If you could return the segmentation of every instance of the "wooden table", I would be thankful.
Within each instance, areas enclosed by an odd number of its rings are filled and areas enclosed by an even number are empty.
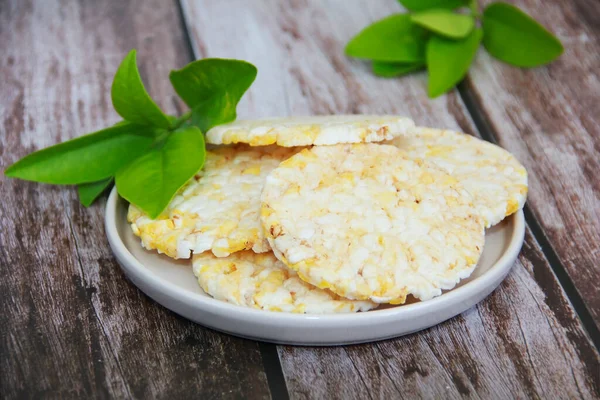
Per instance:
[[[510,149],[526,166],[530,175],[530,195],[525,211],[528,228],[522,253],[507,279],[490,297],[458,317],[420,333],[372,344],[324,348],[287,347],[240,339],[197,326],[156,304],[126,280],[111,253],[103,230],[104,198],[87,210],[78,204],[76,190],[0,178],[0,310],[0,398],[277,398],[600,398],[600,321],[600,5],[594,0],[555,1],[519,0],[514,2],[554,31],[566,46],[564,56],[547,67],[525,70],[504,65],[480,51],[467,79],[455,90],[435,100],[427,99],[425,73],[401,79],[374,78],[365,63],[344,57],[343,47],[350,37],[367,24],[401,9],[394,0],[329,0],[249,1],[237,0],[64,1],[0,0],[0,161],[2,169],[29,152],[106,126],[119,120],[110,103],[110,84],[117,66],[128,50],[137,48],[141,71],[150,92],[165,110],[174,114],[184,109],[169,85],[168,72],[198,57],[228,57],[248,60],[258,66],[259,77],[238,108],[241,117],[350,113],[392,113],[412,116],[418,124],[460,129]]]

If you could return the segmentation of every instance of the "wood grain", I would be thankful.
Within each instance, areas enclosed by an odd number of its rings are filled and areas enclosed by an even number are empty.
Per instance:
[[[0,308],[3,314],[0,329],[0,398],[184,398],[198,395],[202,398],[269,398],[269,390],[259,349],[256,343],[213,332],[180,318],[149,299],[127,281],[111,254],[103,230],[104,200],[88,209],[79,206],[74,188],[56,187],[7,179],[2,175],[0,179],[1,198],[0,203]],[[168,82],[168,70],[180,67],[189,61],[176,2],[163,0],[124,2],[20,1],[0,2],[0,155],[2,169],[31,151],[107,126],[119,120],[110,103],[110,83],[119,63],[130,48],[137,47],[141,71],[151,93],[168,112],[175,112],[179,106]]]
[[[216,398],[262,398],[284,396],[282,382],[268,382],[261,350],[272,348],[200,328],[160,307],[127,282],[111,255],[102,230],[104,200],[87,210],[78,205],[75,190],[10,180],[0,177],[0,213],[0,305],[4,314],[0,330],[0,393],[3,398],[61,397]],[[591,344],[537,242],[528,232],[523,252],[509,277],[490,298],[457,318],[421,333],[375,344],[332,348],[278,347],[285,381],[292,398],[600,398],[599,355]],[[119,62],[130,48],[137,47],[142,74],[151,93],[169,113],[181,108],[167,82],[168,71],[189,61],[176,3],[171,1],[41,2],[15,0],[0,2],[0,165],[2,169],[29,152],[118,121],[109,99],[110,82]],[[456,128],[478,134],[457,92],[433,101],[426,98],[424,74],[399,80],[375,79],[364,63],[343,57],[343,45],[361,26],[400,9],[395,2],[241,1],[182,1],[196,57],[213,56],[244,58],[259,66],[259,78],[240,106],[240,116],[377,112],[410,114],[421,124]],[[550,164],[563,159],[577,164],[577,178],[598,165],[588,158],[597,152],[597,105],[594,100],[593,54],[578,66],[570,59],[571,68],[590,68],[582,73],[591,88],[584,88],[561,67],[559,76],[571,83],[571,93],[560,87],[558,100],[569,100],[544,111],[540,105],[552,97],[554,80],[538,81],[539,70],[526,71],[538,92],[529,100],[512,70],[499,75],[481,53],[469,87],[479,97],[502,145],[510,148],[526,163],[532,175],[532,207],[539,218],[543,198],[566,189],[569,199],[556,200],[544,229],[572,233],[574,243],[561,244],[550,234],[561,260],[568,266],[569,257],[589,268],[597,249],[593,229],[570,215],[581,208],[588,219],[597,216],[589,206],[597,206],[597,179],[587,186],[566,180],[569,169]],[[597,49],[596,36],[588,36],[598,16],[592,3],[581,0],[565,6],[563,40],[585,24],[584,35],[573,36],[576,50]],[[503,109],[519,108],[507,131],[528,127],[521,143],[499,133],[499,115],[489,111],[490,99],[477,79],[490,79],[503,100],[515,96],[514,103],[502,100]],[[564,140],[557,134],[544,138],[529,111],[547,127],[553,127],[549,115],[571,130]],[[587,116],[574,102],[581,102],[591,112]],[[559,154],[560,144],[566,145],[568,157]],[[572,254],[577,245],[590,254]],[[559,174],[560,182],[551,182],[549,173]],[[579,139],[573,127],[587,130]],[[549,143],[548,154],[537,149]],[[548,171],[535,166],[543,160]],[[564,118],[578,117],[576,124]]]
[[[490,298],[461,316],[422,333],[370,345],[324,348],[279,347],[279,353],[288,389],[292,398],[555,398],[594,398],[600,395],[599,359],[535,239],[528,233],[525,247],[510,276]],[[388,80],[373,77],[364,63],[344,58],[343,47],[349,38],[368,23],[400,10],[395,2],[372,2],[264,1],[260,2],[184,0],[182,4],[196,57],[229,57],[246,59],[258,65],[259,74],[256,82],[239,107],[239,117],[254,117],[271,115],[353,113],[397,113],[411,115],[419,124],[455,128],[477,134],[463,103],[455,91],[436,100],[427,100],[424,74],[409,78]]]
[[[522,255],[509,276],[495,292],[485,301],[458,317],[420,333],[371,345],[316,349],[287,347],[280,350],[284,371],[292,398],[462,398],[597,398],[599,392],[598,371],[600,367],[597,353],[586,337],[577,318],[529,232]]]
[[[513,152],[528,169],[530,182],[529,206],[548,238],[561,263],[566,269],[594,319],[597,327],[600,328],[600,235],[600,131],[600,5],[597,1],[579,0],[564,2],[552,2],[537,0],[511,1],[554,32],[564,44],[565,52],[558,60],[545,67],[530,69],[515,68],[494,60],[483,49],[472,67],[466,87],[475,99],[499,144]]]

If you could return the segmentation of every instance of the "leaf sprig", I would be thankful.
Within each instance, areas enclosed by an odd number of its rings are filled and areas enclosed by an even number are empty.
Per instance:
[[[371,60],[373,73],[382,77],[397,77],[427,68],[429,76],[428,95],[433,98],[450,90],[465,77],[482,40],[487,51],[494,57],[504,62],[520,67],[535,67],[549,63],[559,57],[564,50],[560,41],[541,25],[515,6],[502,2],[491,3],[480,15],[476,0],[397,0],[410,12],[391,15],[366,27],[347,44],[345,51],[348,56]]]
[[[169,77],[176,92],[191,109],[180,117],[166,115],[151,98],[144,87],[136,64],[136,53],[133,49],[124,59],[116,72],[111,91],[113,107],[124,120],[108,128],[31,153],[7,168],[5,176],[50,184],[77,185],[81,203],[88,207],[114,181],[120,195],[143,210],[152,218],[159,216],[179,189],[203,167],[205,158],[204,133],[214,126],[235,120],[237,103],[256,78],[257,68],[245,61],[224,59],[206,59],[195,61],[178,70],[172,71]]]

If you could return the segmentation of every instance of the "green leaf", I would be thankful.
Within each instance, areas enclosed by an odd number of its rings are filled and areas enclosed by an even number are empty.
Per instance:
[[[408,14],[395,14],[378,21],[367,27],[350,40],[345,49],[346,55],[359,58],[390,62],[412,62],[424,60],[426,39],[426,31],[412,23]]]
[[[471,0],[468,2],[468,6],[471,11],[471,12],[473,15],[477,15],[479,11],[478,4],[477,0]]]
[[[153,101],[146,91],[139,73],[136,62],[136,50],[131,50],[122,62],[117,71],[112,84],[111,94],[113,105],[118,114],[126,120],[135,123],[159,127],[167,129],[171,126],[168,118]]]
[[[125,166],[117,172],[115,180],[118,191],[121,196],[143,210],[152,218],[158,217],[180,188],[203,167],[205,156],[205,145],[202,132],[196,126],[189,126],[175,131],[167,137],[163,144],[152,149]]]
[[[491,4],[485,9],[483,14],[484,46],[491,55],[498,59],[510,64],[521,67],[536,67],[551,62],[561,55],[564,49],[560,41],[533,19],[519,9],[509,4],[500,2]]]
[[[112,177],[100,181],[82,184],[78,185],[78,192],[80,201],[85,207],[89,207],[94,201],[98,197],[108,188],[112,181]]]
[[[410,11],[421,11],[429,9],[439,8],[450,9],[454,9],[463,6],[467,3],[467,0],[398,0],[404,7]]]
[[[374,61],[372,65],[373,73],[381,77],[395,77],[405,75],[423,68],[426,64],[424,62],[406,63],[390,63],[384,62]]]
[[[429,96],[433,98],[438,96],[446,92],[457,84],[465,76],[476,53],[482,38],[482,33],[481,29],[475,29],[469,36],[461,40],[452,40],[436,36],[432,36],[429,41],[427,47],[427,63],[429,75]]]
[[[411,14],[411,21],[414,23],[443,36],[456,39],[465,37],[473,30],[475,23],[473,16],[454,13],[451,11],[440,9],[434,9]]]
[[[163,131],[159,129],[130,123],[122,123],[63,143],[46,148],[28,155],[12,165],[5,170],[5,176],[52,184],[78,184],[99,181],[114,175],[116,171],[128,162],[144,153],[154,142],[156,137]]]
[[[203,59],[191,63],[179,70],[173,71],[169,75],[171,82],[177,93],[192,110],[192,122],[204,132],[217,125],[233,121],[236,117],[236,108],[240,99],[256,78],[257,72],[256,67],[246,61],[223,59]]]

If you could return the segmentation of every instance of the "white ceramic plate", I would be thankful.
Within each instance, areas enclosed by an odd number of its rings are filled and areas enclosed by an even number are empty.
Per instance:
[[[460,314],[488,296],[506,276],[515,261],[523,242],[525,229],[524,214],[520,211],[486,232],[486,241],[484,251],[477,267],[471,277],[462,281],[457,287],[431,300],[396,306],[384,306],[372,311],[351,314],[309,315],[270,312],[242,307],[214,299],[203,292],[192,273],[191,260],[175,260],[143,249],[138,238],[134,236],[126,220],[127,204],[113,187],[106,208],[106,231],[110,245],[118,261],[131,281],[146,294],[167,308],[193,321],[210,328],[242,337],[277,343],[303,345],[336,345],[374,341],[409,334],[432,326]]]

